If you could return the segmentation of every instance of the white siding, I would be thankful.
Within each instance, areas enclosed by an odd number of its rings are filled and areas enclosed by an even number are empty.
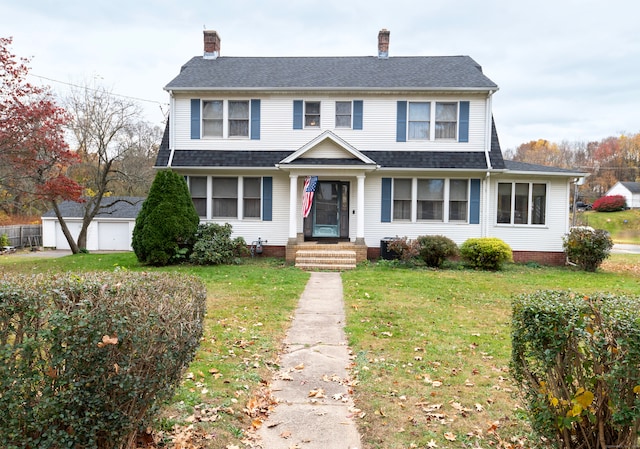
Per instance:
[[[490,206],[487,211],[488,229],[488,235],[502,239],[514,250],[521,251],[563,251],[562,237],[568,232],[569,216],[569,185],[566,179],[553,179],[513,177],[493,177],[491,182],[490,201]],[[510,181],[546,183],[548,187],[547,194],[546,221],[545,225],[538,226],[520,225],[497,224],[497,182],[512,182]]]
[[[361,96],[356,94],[352,97],[317,96],[259,95],[244,97],[224,97],[225,100],[261,98],[261,132],[260,139],[238,138],[231,139],[213,138],[190,139],[190,99],[195,96],[178,96],[174,98],[174,114],[172,118],[175,141],[171,147],[178,149],[202,149],[280,151],[284,150],[295,151],[326,130],[330,130],[361,151],[375,150],[444,151],[484,151],[487,128],[485,118],[486,98],[479,96],[472,97],[434,96],[405,96],[401,97],[389,95]],[[397,101],[458,101],[470,99],[469,143],[443,140],[396,142],[396,127]],[[363,100],[363,130],[335,128],[335,101]],[[293,130],[293,100],[321,101],[321,127]],[[220,96],[202,97],[204,99],[220,99]]]
[[[619,182],[607,191],[606,196],[621,195],[625,197],[627,207],[632,208],[640,208],[640,194],[634,194],[626,187]]]

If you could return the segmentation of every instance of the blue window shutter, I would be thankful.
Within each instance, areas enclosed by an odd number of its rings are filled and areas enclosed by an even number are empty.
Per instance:
[[[251,136],[249,137],[253,140],[260,140],[260,117],[261,113],[260,109],[261,105],[261,99],[252,99],[251,102],[251,132],[250,130]]]
[[[263,208],[262,217],[263,221],[272,221],[272,177],[263,177],[262,179],[263,187],[262,185],[263,204]]]
[[[303,129],[303,100],[294,100],[293,105],[293,129]]]
[[[391,196],[392,178],[382,178],[382,190],[381,213],[381,222],[386,223],[391,222]]]
[[[469,101],[461,101],[460,104],[459,134],[459,142],[469,142]]]
[[[191,99],[191,139],[200,139],[200,99]]]
[[[407,111],[407,101],[397,101],[397,137],[396,142],[406,142],[406,133]]]
[[[470,211],[469,224],[480,224],[480,191],[481,179],[470,179]]]
[[[363,130],[363,100],[355,100],[353,103],[353,130]]]

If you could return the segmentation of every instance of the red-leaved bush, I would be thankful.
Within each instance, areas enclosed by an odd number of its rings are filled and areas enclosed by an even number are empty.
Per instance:
[[[613,212],[617,211],[624,210],[626,206],[626,200],[624,196],[620,195],[611,195],[609,196],[605,196],[600,198],[593,203],[592,209],[601,212]]]

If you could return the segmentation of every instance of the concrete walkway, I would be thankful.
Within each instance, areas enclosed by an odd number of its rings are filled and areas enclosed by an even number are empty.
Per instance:
[[[352,416],[354,412],[352,399],[349,393],[349,383],[347,367],[351,362],[343,328],[345,319],[341,277],[339,273],[313,272],[301,297],[291,326],[285,340],[286,349],[280,360],[280,368],[271,385],[273,395],[279,402],[274,411],[258,430],[262,449],[360,449],[360,437]]]

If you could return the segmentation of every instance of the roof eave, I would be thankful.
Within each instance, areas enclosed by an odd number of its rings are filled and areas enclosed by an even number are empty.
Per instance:
[[[411,92],[453,92],[457,93],[462,92],[492,93],[500,89],[496,86],[486,87],[364,87],[360,86],[342,87],[270,87],[266,86],[256,87],[217,87],[213,86],[207,87],[172,87],[168,85],[163,88],[166,92],[181,92],[185,93],[192,92],[240,92],[244,91],[249,92],[284,92],[315,91],[330,92],[334,91],[345,92],[374,92],[379,93],[390,92],[394,93]]]

